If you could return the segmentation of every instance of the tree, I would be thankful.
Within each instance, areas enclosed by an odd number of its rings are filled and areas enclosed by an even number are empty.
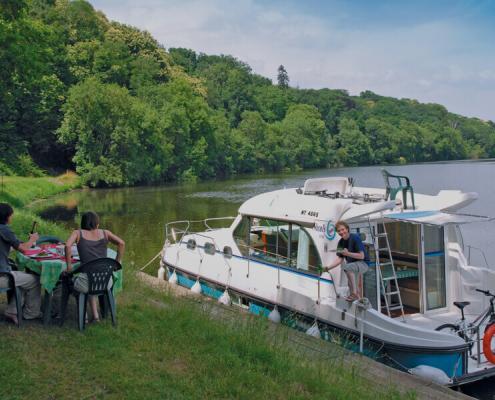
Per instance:
[[[289,77],[287,72],[284,66],[282,65],[281,64],[278,68],[278,72],[277,77],[278,86],[285,89],[289,87]]]
[[[340,146],[337,151],[337,155],[341,163],[348,166],[367,165],[371,163],[372,159],[372,151],[368,137],[361,132],[357,124],[354,120],[348,118],[344,118],[340,121],[338,140]]]
[[[325,148],[326,142],[326,135],[325,125],[317,108],[309,105],[297,104],[290,107],[284,120],[280,123],[280,127],[284,136],[282,144],[287,151],[288,157],[288,163],[287,167],[291,169],[312,168],[326,166],[326,161],[327,149]]]
[[[68,100],[64,107],[64,120],[58,132],[61,142],[73,144],[76,152],[73,160],[77,171],[87,183],[93,186],[103,185],[114,186],[156,181],[166,174],[169,168],[173,146],[163,132],[163,124],[158,113],[143,102],[129,94],[128,90],[115,84],[103,84],[93,77],[71,88]]]

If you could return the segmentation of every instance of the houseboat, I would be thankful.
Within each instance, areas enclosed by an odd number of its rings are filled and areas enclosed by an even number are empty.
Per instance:
[[[165,270],[169,281],[218,299],[225,304],[237,305],[277,322],[281,320],[322,338],[344,335],[360,351],[405,371],[427,376],[447,385],[459,385],[495,375],[495,344],[492,351],[490,326],[492,322],[490,291],[495,292],[495,271],[486,266],[472,266],[466,257],[461,230],[462,224],[491,221],[489,217],[464,214],[460,210],[477,199],[477,194],[443,189],[436,195],[415,194],[408,178],[383,172],[385,183],[383,188],[357,187],[352,178],[338,177],[307,179],[302,187],[277,190],[255,196],[242,204],[237,215],[230,220],[217,218],[200,221],[177,221],[166,224],[166,239],[162,253],[161,274]],[[351,302],[347,301],[348,287],[345,275],[339,266],[328,273],[322,270],[335,259],[339,237],[334,226],[339,219],[346,221],[353,232],[358,233],[370,253],[369,269],[359,280],[364,298]],[[228,221],[228,227],[213,227],[219,220]],[[466,320],[460,322],[461,311]]]

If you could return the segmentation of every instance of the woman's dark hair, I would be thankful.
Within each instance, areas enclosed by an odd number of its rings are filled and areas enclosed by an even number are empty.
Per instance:
[[[98,215],[94,212],[93,211],[89,211],[85,213],[84,213],[81,218],[81,229],[88,230],[92,230],[96,229],[99,224],[99,219]]]
[[[6,224],[9,218],[14,212],[13,208],[7,203],[0,203],[0,224]]]

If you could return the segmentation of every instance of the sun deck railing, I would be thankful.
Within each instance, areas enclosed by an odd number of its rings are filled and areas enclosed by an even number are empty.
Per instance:
[[[232,222],[236,217],[228,216],[226,217],[222,217],[208,218],[200,220],[183,220],[173,221],[166,223],[165,228],[165,240],[167,241],[173,240],[173,242],[181,242],[183,237],[188,234],[193,233],[200,234],[198,233],[210,231],[220,228],[213,228],[210,226],[211,222],[216,221],[228,221]],[[197,226],[198,226],[198,229],[191,229]],[[203,225],[200,228],[199,225]]]
[[[488,263],[487,258],[484,251],[480,248],[470,245],[466,245],[466,246],[468,250],[468,255],[467,260],[469,265],[471,265],[471,250],[474,250],[478,252],[478,255],[481,255],[482,259],[483,258],[485,265],[488,269],[490,269],[490,265]]]

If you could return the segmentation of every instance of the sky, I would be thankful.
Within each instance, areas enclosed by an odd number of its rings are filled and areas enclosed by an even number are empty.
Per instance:
[[[303,88],[317,88],[347,89],[352,96],[368,89],[380,95],[416,99],[422,102],[443,104],[450,112],[495,121],[495,0],[304,0],[115,0],[89,0],[95,8],[104,12],[108,18],[149,31],[165,48],[182,47],[209,54],[229,54],[249,64],[254,72],[276,81],[277,67],[282,64],[289,74],[291,86]]]

